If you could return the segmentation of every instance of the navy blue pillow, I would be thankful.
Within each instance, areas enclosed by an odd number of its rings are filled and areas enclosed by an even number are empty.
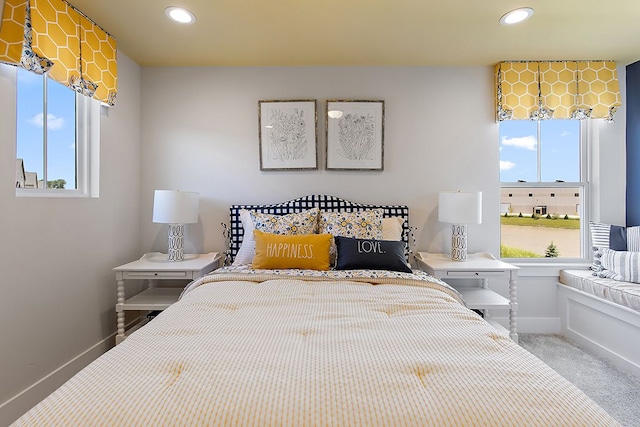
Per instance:
[[[377,240],[349,238],[347,237],[335,236],[335,241],[337,249],[337,259],[336,270],[359,269],[387,270],[411,273],[412,272],[406,262],[405,253],[405,243],[401,241]]]
[[[609,249],[620,251],[627,251],[627,227],[611,225],[610,229],[609,240]]]

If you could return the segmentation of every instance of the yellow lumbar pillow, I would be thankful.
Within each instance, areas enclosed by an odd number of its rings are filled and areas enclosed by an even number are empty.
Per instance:
[[[255,256],[252,263],[252,269],[286,269],[293,268],[302,269],[329,270],[329,250],[332,240],[332,234],[326,234],[281,235],[263,232],[259,230],[254,230],[255,244]]]

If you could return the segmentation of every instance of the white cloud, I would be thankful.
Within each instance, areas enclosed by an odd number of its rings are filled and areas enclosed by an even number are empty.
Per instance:
[[[571,135],[571,133],[567,131],[563,131],[560,136],[563,137],[565,137]]]
[[[50,130],[58,130],[63,128],[65,123],[64,118],[56,116],[52,114],[47,114],[47,128]],[[38,113],[29,120],[30,125],[31,124],[39,127],[43,127],[44,123],[44,113]]]
[[[523,148],[528,150],[535,151],[537,146],[537,142],[536,137],[531,135],[532,136],[518,137],[513,138],[503,137],[502,140],[502,145],[506,146],[510,146],[518,148]]]
[[[516,166],[515,163],[514,163],[510,161],[502,161],[501,159],[500,164],[500,170],[503,171],[509,170]]]

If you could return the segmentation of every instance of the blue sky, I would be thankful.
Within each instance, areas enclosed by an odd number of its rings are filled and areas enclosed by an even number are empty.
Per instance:
[[[48,109],[47,113],[48,135],[47,141],[48,149],[48,181],[64,178],[67,182],[66,188],[71,190],[75,188],[75,92],[60,84],[48,79]],[[44,122],[43,107],[43,77],[18,68],[17,145],[17,157],[24,160],[25,170],[31,172],[37,172],[39,180],[43,178],[43,126]]]
[[[541,182],[551,182],[562,180],[568,182],[580,181],[579,158],[580,124],[579,120],[549,120],[540,122],[541,128]],[[521,179],[530,182],[537,182],[537,122],[515,120],[499,122],[500,139],[500,177],[502,182],[516,182]]]

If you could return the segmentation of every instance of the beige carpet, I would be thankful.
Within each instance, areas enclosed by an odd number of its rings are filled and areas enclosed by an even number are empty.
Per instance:
[[[624,426],[633,427],[640,427],[640,379],[621,371],[604,359],[592,353],[560,335],[519,334],[519,342],[521,346],[542,360],[564,377],[578,387]]]

